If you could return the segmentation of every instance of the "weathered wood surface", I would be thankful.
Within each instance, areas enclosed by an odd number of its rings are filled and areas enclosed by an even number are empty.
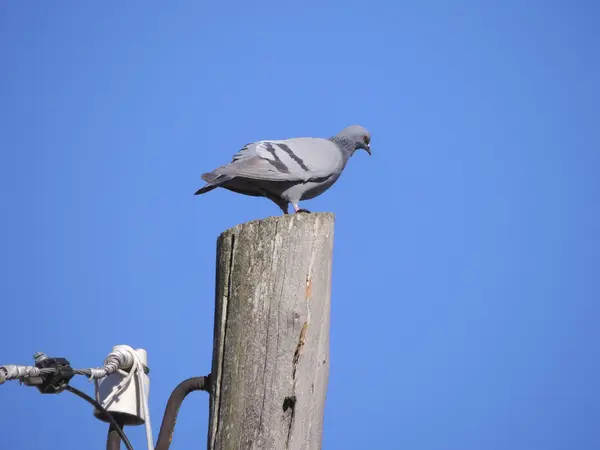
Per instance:
[[[218,240],[215,323],[208,450],[239,450],[244,449],[277,450],[292,449],[315,450],[321,448],[324,410],[329,370],[329,329],[334,215],[329,213],[298,213],[241,224],[223,233]]]

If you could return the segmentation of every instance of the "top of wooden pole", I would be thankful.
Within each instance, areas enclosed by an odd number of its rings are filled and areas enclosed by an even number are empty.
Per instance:
[[[239,224],[226,230],[220,234],[219,238],[225,235],[239,232],[242,228],[260,226],[262,225],[267,226],[286,223],[290,227],[294,227],[294,224],[303,223],[303,221],[307,221],[314,222],[312,221],[330,220],[335,223],[335,214],[329,212],[305,213],[297,213],[285,215],[272,216],[261,219],[257,219]]]

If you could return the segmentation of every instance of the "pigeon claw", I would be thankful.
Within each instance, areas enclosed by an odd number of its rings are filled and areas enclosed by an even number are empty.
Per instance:
[[[295,212],[298,213],[312,213],[308,210],[303,208],[299,209]]]

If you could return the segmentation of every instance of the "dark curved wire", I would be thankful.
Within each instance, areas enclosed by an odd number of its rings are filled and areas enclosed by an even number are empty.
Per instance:
[[[108,431],[107,440],[106,450],[121,450],[121,438],[118,432],[118,428],[116,428],[111,424]],[[117,421],[122,428],[125,424],[120,423],[117,418]]]
[[[94,399],[83,392],[67,384],[64,389],[70,392],[83,399],[92,405],[98,410],[110,421],[111,425],[124,443],[128,450],[134,450],[129,440],[121,427],[110,413],[98,402]]]
[[[155,450],[168,450],[171,442],[179,410],[182,403],[186,396],[191,392],[201,390],[208,391],[210,388],[210,374],[209,376],[193,377],[183,381],[173,391],[170,396],[166,406]]]

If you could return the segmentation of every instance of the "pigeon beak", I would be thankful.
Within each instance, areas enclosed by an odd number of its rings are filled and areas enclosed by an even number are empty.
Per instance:
[[[369,144],[367,144],[365,149],[368,153],[371,157],[372,156],[371,149]]]

